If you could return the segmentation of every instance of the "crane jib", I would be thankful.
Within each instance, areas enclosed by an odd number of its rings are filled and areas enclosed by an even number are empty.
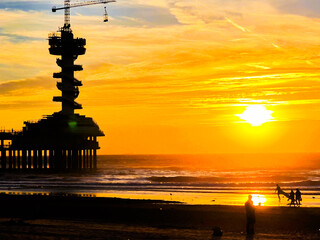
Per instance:
[[[52,9],[52,12],[56,12],[58,10],[68,9],[71,8],[85,6],[99,4],[105,4],[113,2],[116,2],[116,0],[100,0],[96,1],[90,1],[80,2],[68,5],[69,6],[59,7],[55,7],[55,5]]]

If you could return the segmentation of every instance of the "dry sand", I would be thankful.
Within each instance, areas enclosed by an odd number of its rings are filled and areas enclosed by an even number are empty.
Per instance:
[[[109,198],[94,198],[55,196],[0,195],[0,239],[103,239],[220,239],[212,237],[212,227],[220,226],[224,232],[222,239],[246,239],[245,232],[245,217],[244,206],[220,206],[216,205],[210,206],[184,205],[179,203],[158,201],[115,199]],[[261,207],[256,207],[256,234],[254,239],[320,239],[320,208]]]

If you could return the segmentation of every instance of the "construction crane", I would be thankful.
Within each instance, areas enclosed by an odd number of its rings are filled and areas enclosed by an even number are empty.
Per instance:
[[[70,9],[75,7],[79,7],[91,5],[101,4],[105,4],[113,2],[116,2],[116,0],[94,0],[90,1],[78,2],[72,4],[71,5],[70,0],[64,0],[64,6],[62,7],[55,7],[55,5],[52,9],[52,12],[56,12],[58,10],[65,10],[64,27],[65,28],[70,28]],[[108,17],[107,12],[105,7],[104,22],[106,22],[108,21]]]

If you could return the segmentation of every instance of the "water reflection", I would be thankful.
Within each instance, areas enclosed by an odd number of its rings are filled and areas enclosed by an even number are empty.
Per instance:
[[[20,191],[22,192],[0,192],[0,195],[18,195],[16,196],[22,195],[27,196],[25,195],[32,196],[53,196],[70,197],[96,197],[96,194],[82,193],[68,193],[60,192],[54,193],[50,192],[24,192]]]
[[[31,195],[54,196],[77,197],[95,197],[118,198],[129,199],[152,200],[158,200],[178,202],[193,205],[230,205],[243,206],[246,201],[249,194],[253,195],[253,201],[255,206],[264,206],[287,206],[287,202],[285,198],[281,199],[281,202],[279,203],[277,195],[270,192],[262,191],[242,191],[236,192],[227,190],[218,192],[214,191],[197,192],[191,191],[168,191],[168,189],[156,189],[146,190],[135,187],[131,190],[125,190],[120,188],[117,190],[113,188],[108,190],[106,189],[99,189],[94,192],[86,192],[81,189],[57,189],[54,191],[49,191],[43,188],[39,189],[21,191],[9,190],[4,190],[0,191],[0,194],[21,195]],[[302,207],[320,207],[319,196],[303,195],[303,203]]]
[[[267,200],[265,196],[263,195],[256,194],[252,194],[252,200],[254,205],[257,206],[264,206]]]

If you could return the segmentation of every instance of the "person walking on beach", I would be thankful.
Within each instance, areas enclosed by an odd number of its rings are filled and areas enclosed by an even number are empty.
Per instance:
[[[302,197],[301,198],[301,193],[299,189],[296,189],[296,202],[298,206],[301,205]]]
[[[277,185],[276,190],[278,197],[280,203],[281,198],[280,200],[280,195],[282,192],[282,191],[279,185],[277,183],[276,187]]]
[[[292,189],[289,196],[289,199],[287,200],[291,200],[290,204],[289,204],[291,207],[292,203],[295,207],[295,195]]]
[[[247,235],[254,235],[254,231],[255,217],[255,210],[252,199],[252,195],[250,195],[249,194],[248,199],[245,204],[246,213],[247,223],[246,227]]]

